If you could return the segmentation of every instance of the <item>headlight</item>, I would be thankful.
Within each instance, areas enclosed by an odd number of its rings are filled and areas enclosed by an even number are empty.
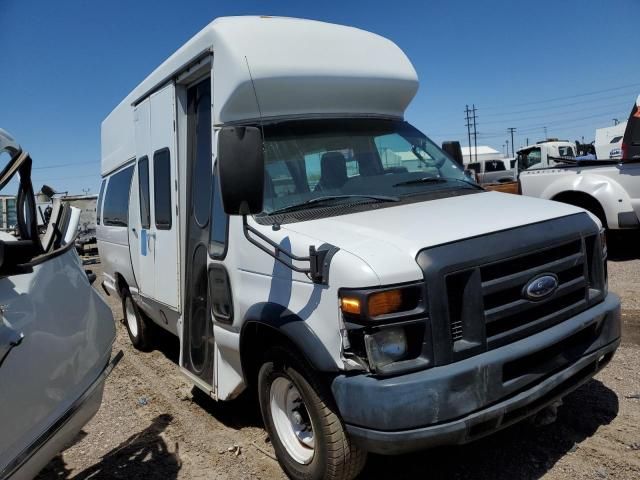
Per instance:
[[[368,365],[372,373],[379,375],[389,375],[403,373],[431,366],[433,360],[432,343],[427,305],[427,291],[425,281],[379,288],[351,289],[339,289],[339,303],[346,329],[349,346],[345,350],[346,354],[355,356]]]
[[[375,333],[365,335],[365,344],[368,358],[371,366],[374,371],[378,371],[385,366],[405,358],[408,352],[407,340],[404,329],[396,327],[382,330]]]
[[[425,309],[423,285],[409,285],[395,288],[358,290],[344,289],[340,291],[340,308],[345,317],[350,320],[382,321],[392,320],[396,317],[423,313]]]

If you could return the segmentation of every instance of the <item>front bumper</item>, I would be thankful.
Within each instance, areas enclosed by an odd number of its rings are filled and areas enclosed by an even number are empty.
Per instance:
[[[553,327],[511,344],[458,362],[397,377],[381,379],[366,375],[338,376],[333,380],[332,389],[339,410],[354,441],[368,451],[385,454],[396,454],[440,445],[467,443],[512,424],[537,412],[586,382],[610,360],[620,342],[620,299],[614,294],[609,294],[603,302]]]
[[[15,480],[29,479],[34,477],[52,458],[69,445],[81,430],[97,412],[101,404],[105,382],[107,378],[123,356],[123,352],[119,351],[85,390],[54,423],[8,464],[4,468],[0,468],[0,479]],[[110,356],[111,347],[108,352]]]

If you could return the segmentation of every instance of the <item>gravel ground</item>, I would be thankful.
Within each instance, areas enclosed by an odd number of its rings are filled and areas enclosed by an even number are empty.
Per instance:
[[[142,354],[131,347],[124,326],[119,322],[115,350],[123,349],[126,355],[108,380],[101,409],[72,445],[45,468],[38,479],[133,478],[160,479],[206,479],[284,478],[265,435],[255,402],[246,396],[229,403],[217,403],[195,389],[182,377],[177,368],[178,341],[169,335],[162,335],[157,350]],[[441,448],[415,454],[393,457],[371,456],[361,478],[508,479],[640,479],[640,301],[640,235],[627,235],[610,239],[609,283],[611,290],[621,295],[623,302],[623,342],[612,362],[596,378],[565,398],[555,423],[542,427],[525,422],[466,446]],[[116,319],[122,319],[122,310],[116,298],[108,297]]]

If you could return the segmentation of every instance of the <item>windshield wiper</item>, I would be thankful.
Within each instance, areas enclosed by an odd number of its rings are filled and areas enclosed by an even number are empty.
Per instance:
[[[400,182],[392,186],[394,187],[412,185],[428,183],[446,183],[450,181],[458,182],[466,184],[471,186],[477,189],[484,190],[481,186],[473,182],[461,179],[449,177],[423,177],[419,178]]]
[[[396,202],[400,201],[400,197],[382,195],[354,194],[343,194],[341,195],[330,195],[313,198],[299,204],[295,204],[272,211],[267,215],[274,215],[304,209],[312,205],[330,202],[337,200],[354,198],[369,199],[375,200],[381,202]]]

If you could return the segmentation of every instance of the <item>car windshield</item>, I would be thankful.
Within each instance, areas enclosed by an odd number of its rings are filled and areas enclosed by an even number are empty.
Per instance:
[[[266,214],[303,205],[309,208],[325,206],[325,202],[381,201],[397,201],[405,196],[449,189],[475,188],[451,158],[425,136],[406,122],[376,119],[334,119],[283,122],[264,126],[265,162],[265,179],[264,210]]]

